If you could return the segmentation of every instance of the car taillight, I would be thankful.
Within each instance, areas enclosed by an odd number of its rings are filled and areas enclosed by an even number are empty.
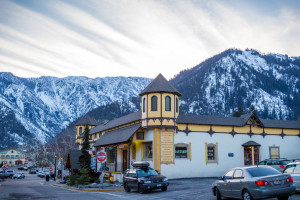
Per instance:
[[[292,177],[288,177],[286,180],[286,183],[293,183],[293,178]]]
[[[284,165],[280,165],[280,168],[283,169],[285,168]]]
[[[263,180],[258,180],[260,181],[255,181],[255,184],[259,186],[268,186],[269,184],[267,181]]]

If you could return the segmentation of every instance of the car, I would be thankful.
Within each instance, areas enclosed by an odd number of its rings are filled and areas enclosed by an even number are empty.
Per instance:
[[[132,189],[137,189],[140,194],[144,193],[147,191],[155,189],[160,189],[163,191],[167,191],[167,188],[169,184],[168,179],[164,176],[159,175],[155,170],[149,167],[150,166],[148,162],[134,162],[133,165],[132,163],[133,167],[132,169],[127,169],[124,174],[123,178],[123,182],[124,190],[129,193]]]
[[[272,198],[276,197],[280,200],[287,200],[289,196],[295,193],[295,186],[293,182],[293,179],[290,174],[283,174],[277,170],[271,167],[267,166],[258,166],[232,168],[216,181],[212,185],[212,191],[214,196],[219,200],[223,197],[240,199],[247,200],[257,199]]]
[[[22,167],[18,167],[18,170],[23,171],[21,170],[25,170],[25,169],[22,165]]]
[[[21,179],[21,178],[25,179],[25,174],[23,173],[19,172],[13,175],[13,179]]]
[[[0,172],[0,178],[7,178],[11,175],[6,173],[7,172],[1,171]]]
[[[1,176],[0,174],[0,176],[6,178],[12,178],[14,174],[15,174],[13,170],[7,170],[4,172],[5,171],[0,171]]]
[[[266,159],[260,162],[259,161],[259,165],[267,165],[272,167],[280,171],[281,172],[282,172],[287,164],[291,162],[291,160],[284,158],[278,158],[274,159]]]
[[[294,183],[296,187],[296,191],[299,192],[300,192],[300,159],[299,161],[290,163],[286,166],[283,172],[284,173],[289,173],[292,177],[294,181]]]
[[[36,174],[36,169],[35,168],[31,168],[29,172],[29,174]]]

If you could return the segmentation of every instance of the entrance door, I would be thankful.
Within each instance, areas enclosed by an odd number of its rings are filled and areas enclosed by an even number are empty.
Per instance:
[[[254,165],[258,165],[260,158],[259,159],[260,153],[259,154],[260,147],[258,146],[244,146],[244,164],[245,166]]]
[[[127,168],[127,161],[128,163],[127,159],[128,161],[127,157],[128,155],[127,150],[123,150],[123,170],[124,172]]]

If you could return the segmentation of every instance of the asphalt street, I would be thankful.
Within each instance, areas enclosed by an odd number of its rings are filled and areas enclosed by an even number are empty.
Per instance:
[[[165,199],[179,199],[177,200],[186,199],[202,199],[213,200],[217,199],[211,194],[211,185],[214,179],[192,179],[174,180],[170,180],[170,185],[167,192],[163,192],[159,190],[146,193],[147,194],[140,194],[134,191],[129,193],[122,191],[96,192],[77,191],[53,186],[54,182],[53,179],[46,183],[45,179],[38,178],[35,174],[29,174],[25,171],[26,179],[7,179],[3,182],[0,182],[0,200],[29,199],[43,199],[82,200],[99,199],[103,200],[122,199],[164,200]],[[293,200],[300,200],[300,194],[296,194],[289,199]]]

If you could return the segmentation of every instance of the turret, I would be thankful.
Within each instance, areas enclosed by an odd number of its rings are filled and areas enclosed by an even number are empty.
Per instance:
[[[87,125],[89,129],[93,128],[97,125],[96,120],[91,118],[87,116],[83,116],[85,117],[80,118],[76,124],[75,123],[76,129],[76,142],[77,144],[81,144],[81,140],[84,132],[85,126]]]
[[[161,73],[139,94],[142,99],[142,125],[144,128],[151,127],[156,127],[161,128],[166,127],[175,127],[175,121],[179,114],[179,98],[181,95],[165,78]]]

